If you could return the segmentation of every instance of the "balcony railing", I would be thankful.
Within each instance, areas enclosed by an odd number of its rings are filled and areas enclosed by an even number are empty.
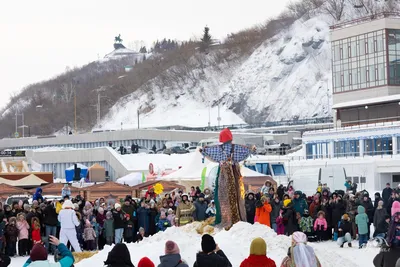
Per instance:
[[[368,22],[379,19],[386,18],[393,18],[400,19],[400,12],[381,12],[383,13],[374,14],[367,16],[359,18],[352,20],[347,21],[337,24],[330,26],[330,29],[333,30],[344,28],[349,26],[353,26],[361,23]]]

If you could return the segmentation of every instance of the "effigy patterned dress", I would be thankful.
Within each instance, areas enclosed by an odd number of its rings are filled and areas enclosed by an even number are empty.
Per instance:
[[[206,147],[202,150],[204,156],[211,161],[219,163],[219,169],[215,184],[216,184],[214,195],[215,196],[216,214],[215,224],[221,223],[222,227],[229,229],[234,224],[240,221],[246,221],[246,215],[244,201],[244,196],[245,192],[244,188],[243,179],[241,175],[239,162],[243,161],[249,157],[251,153],[251,149],[245,146],[229,143],[223,143],[225,144]]]

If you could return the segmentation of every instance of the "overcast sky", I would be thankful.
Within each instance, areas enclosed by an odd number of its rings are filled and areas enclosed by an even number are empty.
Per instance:
[[[188,0],[158,0],[148,1],[122,0],[113,1],[97,0],[40,0],[36,1],[26,0],[24,1],[7,1],[3,3],[0,12],[0,109],[4,106],[13,92],[17,92],[29,84],[50,78],[64,71],[67,67],[80,66],[102,57],[113,50],[113,42],[116,35],[120,34],[126,46],[134,45],[136,41],[143,41],[149,46],[154,40],[166,37],[178,40],[187,40],[194,37],[199,37],[205,25],[209,25],[211,35],[215,38],[223,38],[228,34],[264,21],[269,18],[280,13],[290,0],[273,1],[269,0],[204,0],[200,1]]]

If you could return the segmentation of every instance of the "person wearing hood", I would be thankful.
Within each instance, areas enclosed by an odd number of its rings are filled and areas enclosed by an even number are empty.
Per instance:
[[[143,257],[138,263],[138,267],[155,267],[155,264],[147,257]]]
[[[201,248],[202,246],[202,252],[199,252],[196,256],[196,260],[193,267],[232,267],[232,265],[227,257],[224,253],[218,246],[215,242],[213,237],[207,234],[202,236]]]
[[[281,214],[285,228],[285,235],[289,236],[294,232],[296,227],[295,220],[296,216],[295,215],[295,210],[294,212],[292,201],[289,199],[287,199],[283,201],[282,214]]]
[[[208,207],[207,203],[205,200],[205,195],[202,193],[200,193],[198,198],[194,203],[195,210],[194,215],[194,220],[197,221],[204,221],[206,218],[206,211]]]
[[[214,196],[213,198],[213,194],[209,188],[205,188],[204,191],[205,199],[208,203],[212,202],[210,201],[213,200]]]
[[[358,228],[359,240],[359,247],[360,249],[365,245],[363,244],[367,244],[368,240],[368,226],[369,220],[367,214],[365,213],[365,209],[364,207],[360,205],[357,209],[358,213],[355,219],[356,224]]]
[[[320,210],[321,208],[321,204],[320,199],[316,194],[313,198],[313,202],[311,204],[309,208],[309,214],[311,218],[315,219],[317,218],[317,214]]]
[[[345,213],[346,208],[343,201],[342,197],[338,194],[337,193],[333,193],[332,196],[333,196],[333,200],[331,201],[332,213],[332,224],[335,233],[338,233],[338,224]]]
[[[374,267],[398,267],[398,265],[400,261],[400,247],[387,247],[385,243],[381,249],[379,253],[377,254],[373,260]]]
[[[186,193],[182,195],[182,200],[179,204],[176,211],[175,224],[175,225],[180,226],[182,226],[192,222],[193,220],[193,215],[192,215],[195,210],[195,206],[191,204]]]
[[[374,211],[377,209],[379,201],[380,201],[382,200],[383,202],[383,197],[382,199],[381,194],[378,192],[377,191],[374,195],[375,199],[374,200]]]
[[[379,200],[377,204],[377,206],[374,213],[373,223],[375,228],[376,229],[380,223],[384,220],[385,220],[385,216],[387,215],[387,210],[383,207],[384,203],[383,200]]]
[[[308,267],[321,267],[319,260],[316,255],[313,248],[307,244],[307,237],[304,233],[300,232],[294,232],[292,236],[292,246],[288,250],[288,254],[283,260],[280,266],[283,267],[301,266]]]
[[[254,220],[256,211],[256,204],[255,206],[256,201],[254,195],[255,194],[251,192],[249,193],[248,193],[245,199],[246,218],[248,223],[253,224],[254,224]]]
[[[371,235],[370,234],[370,230],[369,232],[370,226],[373,222],[374,216],[374,207],[368,193],[364,193],[363,198],[361,203],[364,207],[369,220],[368,225],[368,239],[369,239]]]
[[[41,244],[35,244],[32,249],[30,253],[30,257],[22,267],[69,267],[73,266],[74,258],[70,250],[54,236],[49,236],[50,242],[53,246],[57,247],[58,252],[61,254],[61,258],[58,262],[54,263],[50,263],[47,259],[48,255],[47,249]]]
[[[125,227],[124,218],[124,217],[121,210],[121,206],[119,203],[115,203],[114,208],[116,209],[112,210],[112,213],[114,221],[114,230],[115,244],[121,243],[122,242],[124,227]]]
[[[61,228],[60,233],[60,242],[66,245],[69,240],[75,252],[81,252],[81,250],[77,237],[76,227],[80,225],[78,218],[74,210],[75,206],[73,204],[70,200],[66,200],[63,204],[62,209],[58,216],[58,220],[60,223]]]
[[[304,198],[302,198],[302,192],[300,191],[295,191],[294,194],[294,198],[292,202],[293,202],[293,209],[294,209],[296,213],[299,212],[302,217],[304,213],[304,210],[308,210],[308,205]]]
[[[395,201],[392,206],[391,212],[392,218],[392,220],[390,224],[388,232],[387,243],[391,246],[393,246],[400,247],[400,202],[396,201]]]
[[[62,198],[64,198],[68,196],[68,197],[71,196],[71,191],[68,185],[69,184],[64,184],[64,188],[63,186],[61,193]]]
[[[255,238],[252,242],[250,248],[250,253],[249,257],[244,260],[239,267],[276,267],[276,265],[274,261],[268,257],[267,256],[267,245],[264,239],[260,238]]]
[[[272,211],[270,215],[271,219],[271,225],[275,232],[277,232],[277,226],[276,219],[280,216],[280,212],[282,207],[282,203],[277,195],[275,195],[275,197],[271,204],[272,208]]]
[[[57,218],[58,216],[56,212],[55,203],[49,203],[45,208],[43,212],[43,223],[45,227],[45,235],[48,236],[56,236],[57,230],[58,220]],[[52,251],[54,254],[55,247],[53,246],[49,247],[49,244],[48,237],[45,241],[47,249],[51,249],[51,253]]]
[[[135,267],[132,262],[131,259],[130,253],[125,243],[117,243],[113,248],[108,254],[107,260],[103,264],[107,267]]]
[[[36,200],[42,202],[43,202],[42,190],[39,186],[37,189],[36,187],[36,191],[35,194],[34,194],[32,199],[33,201]]]
[[[340,223],[338,230],[338,238],[337,242],[342,249],[344,245],[347,241],[349,247],[352,247],[352,242],[351,244],[352,238],[351,239],[352,233],[352,225],[350,221],[350,216],[349,218],[348,214],[344,214]]]
[[[182,261],[180,253],[180,250],[178,246],[175,242],[171,241],[167,241],[165,244],[165,255],[161,256],[160,257],[160,261],[161,263],[157,266],[160,267],[188,267],[188,265]]]
[[[269,197],[263,196],[262,195],[261,201],[263,204],[263,206],[259,207],[258,206],[256,210],[256,214],[259,223],[265,225],[269,227],[271,227],[271,223],[270,214],[272,210],[272,206],[271,206]]]

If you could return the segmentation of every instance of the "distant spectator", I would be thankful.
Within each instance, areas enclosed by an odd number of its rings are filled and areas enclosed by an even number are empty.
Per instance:
[[[218,246],[215,242],[213,237],[207,234],[202,236],[201,248],[202,246],[202,252],[199,252],[196,256],[196,261],[193,266],[196,267],[233,267],[229,260],[223,252]]]
[[[384,205],[386,208],[391,197],[393,190],[391,187],[390,183],[387,183],[386,186],[387,187],[383,189],[382,194],[382,198],[384,202]]]
[[[34,201],[36,200],[40,202],[43,202],[42,190],[39,186],[36,190],[35,194],[33,196],[32,200]]]
[[[160,267],[188,267],[188,265],[182,261],[179,248],[177,244],[175,242],[171,241],[167,241],[165,245],[165,254],[164,256],[160,256],[160,261],[161,263],[157,266]]]
[[[64,184],[64,186],[61,193],[62,197],[63,198],[71,196],[71,191],[68,185],[69,184]]]
[[[107,260],[104,263],[105,266],[110,267],[134,267],[133,263],[131,262],[131,258],[130,253],[125,243],[117,243],[113,248],[108,254]]]

